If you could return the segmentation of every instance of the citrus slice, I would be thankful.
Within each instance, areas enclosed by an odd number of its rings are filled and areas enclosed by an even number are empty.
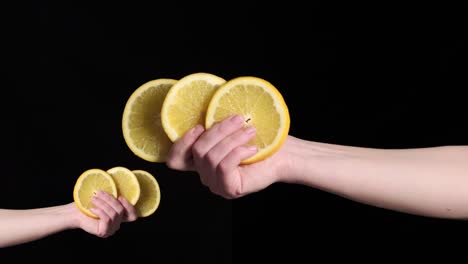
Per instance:
[[[157,181],[153,175],[146,171],[142,170],[133,170],[132,172],[136,175],[141,187],[141,192],[140,197],[138,201],[135,206],[135,208],[139,217],[146,217],[151,215],[155,212],[159,205],[161,196],[160,191],[159,185]]]
[[[117,189],[118,195],[122,196],[129,202],[133,205],[136,204],[140,196],[141,190],[139,182],[137,178],[133,172],[128,169],[124,167],[118,166],[107,170],[107,173],[111,175],[116,185]]]
[[[242,76],[230,80],[219,88],[213,96],[208,107],[206,118],[206,128],[210,127],[214,124],[232,115],[236,114],[243,115],[245,122],[244,126],[252,126],[256,128],[256,136],[247,144],[256,146],[258,151],[255,155],[242,161],[241,164],[247,164],[263,160],[277,151],[284,142],[289,132],[290,118],[288,108],[280,92],[269,82],[261,78],[249,76]]]
[[[110,194],[117,199],[117,188],[115,183],[112,177],[106,172],[100,169],[89,169],[81,174],[77,180],[75,184],[73,193],[74,201],[78,208],[85,214],[91,217],[96,218],[100,218],[89,210],[94,207],[91,201],[98,191],[101,190]]]
[[[134,91],[127,101],[126,105],[123,112],[122,127],[124,139],[127,145],[135,155],[147,161],[154,162],[164,162],[166,158],[172,143],[166,134],[162,127],[161,120],[161,108],[166,95],[172,85],[176,83],[176,80],[170,79],[157,79],[148,82],[142,85]]]
[[[209,103],[215,91],[221,84],[226,83],[224,79],[209,73],[193,73],[182,78],[175,84],[170,89],[164,101],[161,111],[161,118],[164,131],[173,142],[185,134],[189,130],[199,124],[204,125],[206,111]]]

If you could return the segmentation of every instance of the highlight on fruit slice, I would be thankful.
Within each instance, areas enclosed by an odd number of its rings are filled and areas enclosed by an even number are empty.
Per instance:
[[[256,128],[256,136],[247,145],[254,145],[258,148],[258,152],[253,156],[242,161],[241,164],[247,164],[259,161],[268,157],[278,150],[284,142],[289,132],[290,122],[290,118],[288,108],[280,92],[269,82],[261,78],[250,76],[242,76],[230,80],[220,87],[213,96],[208,107],[205,126],[209,128],[216,123],[232,115],[238,114],[244,117],[245,122],[245,126],[252,126]]]
[[[161,117],[163,128],[166,133],[172,142],[183,136],[187,132],[198,124],[204,125],[205,121],[205,117],[208,105],[214,93],[220,85],[225,83],[224,79],[213,74],[200,72],[188,75],[182,78],[170,88],[164,101],[161,111]]]
[[[133,205],[135,205],[139,199],[141,190],[139,182],[137,178],[134,173],[125,167],[117,166],[107,170],[107,173],[110,174],[116,184],[118,195],[123,197],[129,202]]]
[[[108,193],[117,199],[117,188],[115,183],[112,177],[106,172],[100,169],[89,169],[81,174],[77,180],[75,184],[73,193],[74,201],[78,208],[85,214],[91,217],[96,218],[100,218],[93,213],[90,209],[94,207],[91,201],[100,189],[101,190]]]
[[[157,209],[159,207],[161,196],[160,188],[158,183],[154,176],[148,172],[143,170],[133,170],[132,172],[136,175],[141,187],[141,192],[139,201],[136,203],[135,208],[139,217],[147,217],[153,214]]]
[[[161,108],[168,91],[178,81],[173,79],[166,79],[163,78],[150,81],[142,85],[134,91],[127,101],[126,105],[123,112],[122,123],[122,129],[125,142],[132,152],[137,156],[147,161],[154,162],[164,162],[166,158],[172,143],[166,134],[162,126],[161,119]]]

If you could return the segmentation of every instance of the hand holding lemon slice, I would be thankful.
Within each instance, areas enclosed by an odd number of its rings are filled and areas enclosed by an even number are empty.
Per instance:
[[[187,75],[177,81],[170,79],[159,79],[151,81],[137,89],[128,100],[124,112],[122,124],[125,141],[134,154],[145,160],[153,162],[164,162],[172,143],[181,137],[192,128],[199,124],[208,129],[214,124],[232,115],[240,115],[244,117],[245,126],[254,126],[257,132],[255,138],[248,143],[257,147],[258,151],[254,156],[242,161],[243,165],[263,160],[278,150],[284,142],[289,132],[290,118],[287,106],[280,92],[269,82],[261,78],[250,76],[241,76],[227,81],[220,77],[209,73],[200,72]]]
[[[213,96],[207,110],[205,127],[208,128],[228,117],[236,114],[244,117],[244,126],[251,126],[256,128],[256,136],[248,143],[256,146],[258,151],[254,156],[242,161],[242,165],[256,162],[264,159],[276,152],[284,142],[289,132],[290,120],[288,109],[286,104],[282,96],[279,92],[272,84],[265,80],[257,77],[246,76],[232,79],[220,87]]]
[[[147,217],[153,214],[159,206],[161,197],[159,185],[155,177],[149,172],[142,170],[130,170],[121,166],[117,166],[106,171],[99,169],[90,169],[82,173],[77,180],[73,191],[73,195],[75,203],[80,210],[85,214],[93,218],[100,218],[90,210],[95,206],[92,203],[92,198],[96,195],[98,191],[103,191],[109,193],[115,198],[122,196],[134,206],[139,217]]]
[[[93,218],[97,218],[99,217],[90,210],[90,209],[94,207],[92,203],[92,198],[96,195],[98,191],[102,191],[106,192],[110,194],[115,198],[117,198],[117,188],[115,183],[111,176],[106,172],[100,169],[89,169],[81,174],[77,180],[74,187],[73,194],[74,199],[75,203],[80,210],[85,214]]]

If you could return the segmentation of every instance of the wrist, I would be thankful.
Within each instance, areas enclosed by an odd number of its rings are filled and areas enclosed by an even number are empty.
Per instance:
[[[303,140],[295,137],[289,136],[283,148],[284,156],[284,161],[279,174],[279,181],[287,183],[300,184],[321,188],[323,184],[323,181],[331,175],[336,173],[340,166],[339,164],[345,161],[350,156],[349,147]]]
[[[71,203],[61,206],[61,216],[63,220],[63,224],[66,230],[67,229],[73,229],[78,228],[80,227],[79,214],[80,214],[79,209],[75,206],[74,202],[71,202]]]
[[[281,149],[281,156],[278,161],[277,180],[279,182],[292,183],[296,184],[302,183],[305,172],[309,171],[306,167],[309,163],[314,162],[307,153],[307,148],[311,146],[308,145],[311,143],[306,141],[290,136],[289,135]]]

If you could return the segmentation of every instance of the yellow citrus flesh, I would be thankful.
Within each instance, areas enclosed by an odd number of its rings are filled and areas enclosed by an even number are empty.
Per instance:
[[[165,162],[167,155],[172,144],[171,140],[167,136],[162,126],[161,119],[161,108],[168,91],[178,81],[171,79],[157,79],[148,82],[142,85],[134,91],[127,101],[126,105],[123,112],[122,127],[124,139],[127,145],[135,155],[147,161],[154,162]]]
[[[108,193],[117,199],[117,188],[115,183],[112,177],[106,172],[102,170],[98,169],[91,169],[82,173],[77,180],[75,184],[73,193],[74,201],[78,208],[85,214],[89,216],[95,218],[99,218],[90,209],[94,207],[91,201],[92,199],[97,193],[100,190]]]
[[[133,172],[128,169],[124,167],[118,166],[107,170],[107,173],[111,175],[116,185],[118,194],[120,196],[122,196],[133,205],[136,204],[140,196],[141,190],[138,179]]]
[[[230,80],[219,88],[213,96],[208,107],[205,126],[209,128],[216,123],[230,116],[237,114],[243,116],[245,121],[245,126],[252,126],[256,128],[256,136],[247,144],[254,145],[258,148],[258,152],[253,156],[242,161],[241,164],[247,164],[259,161],[268,157],[278,150],[284,142],[289,132],[290,118],[288,108],[280,92],[269,82],[261,78],[249,76],[242,76]]]
[[[163,128],[171,141],[175,141],[198,124],[204,125],[205,121],[205,117],[208,105],[214,93],[220,85],[225,83],[224,79],[209,73],[194,73],[184,77],[171,87],[164,101],[161,111],[161,116]]]
[[[136,175],[141,187],[141,192],[140,197],[138,201],[135,206],[135,208],[139,217],[147,217],[151,215],[156,211],[159,206],[161,197],[160,188],[158,183],[154,176],[148,172],[143,170],[133,170],[132,172]]]

